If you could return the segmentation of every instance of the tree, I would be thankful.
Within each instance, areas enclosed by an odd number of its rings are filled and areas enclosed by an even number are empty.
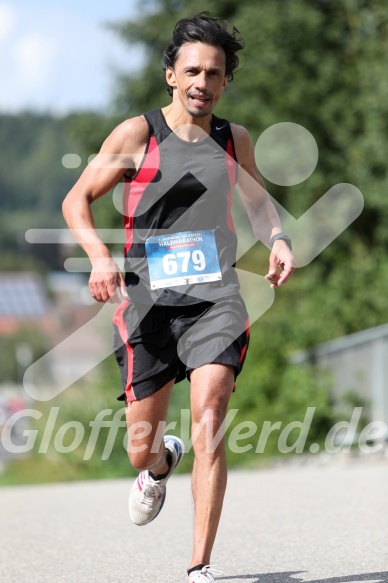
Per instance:
[[[47,115],[25,112],[18,115],[0,115],[0,208],[0,246],[7,251],[0,256],[0,269],[4,271],[34,269],[39,263],[39,270],[62,268],[58,246],[38,245],[27,244],[25,234],[28,229],[39,228],[65,228],[61,213],[61,203],[65,195],[80,174],[80,170],[65,168],[62,163],[63,156],[70,153],[78,154],[80,149],[79,140],[70,134],[70,123],[74,117],[55,118]]]

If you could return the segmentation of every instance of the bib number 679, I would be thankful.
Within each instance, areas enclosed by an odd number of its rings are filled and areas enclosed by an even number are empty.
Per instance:
[[[189,268],[190,260],[196,271],[202,271],[206,268],[205,254],[200,250],[191,251],[184,251],[176,253],[169,253],[163,256],[163,266],[164,272],[168,275],[173,275],[177,273],[179,266],[181,273],[187,273]]]

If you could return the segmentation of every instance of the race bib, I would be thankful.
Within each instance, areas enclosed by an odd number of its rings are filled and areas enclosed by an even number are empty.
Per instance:
[[[149,269],[150,285],[152,290],[161,288],[219,281],[222,279],[215,238],[214,230],[206,230],[202,231],[190,231],[147,238],[145,245]]]

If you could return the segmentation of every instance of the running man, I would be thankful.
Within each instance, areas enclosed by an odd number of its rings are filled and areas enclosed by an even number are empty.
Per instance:
[[[148,424],[149,431],[128,431],[128,454],[132,466],[140,472],[129,494],[129,514],[136,524],[145,525],[157,516],[164,503],[167,481],[180,461],[184,450],[182,441],[178,437],[160,435],[160,427],[166,419],[170,394],[175,383],[187,377],[190,385],[194,463],[192,481],[195,514],[192,558],[188,566],[188,583],[208,583],[214,580],[210,560],[220,518],[227,478],[224,439],[213,440],[222,425],[236,378],[242,368],[248,345],[248,318],[234,267],[237,242],[230,211],[232,188],[236,186],[247,211],[255,235],[271,249],[267,278],[272,288],[285,284],[294,269],[290,238],[281,231],[280,221],[256,168],[253,145],[246,128],[217,117],[212,113],[239,63],[236,53],[244,47],[236,29],[229,32],[226,23],[202,13],[176,23],[171,42],[163,54],[168,94],[172,97],[170,105],[122,122],[107,138],[94,162],[87,167],[64,201],[63,212],[68,225],[91,260],[90,293],[99,302],[114,300],[118,288],[125,297],[114,315],[116,356],[121,372],[124,392],[117,398],[125,400],[128,430],[137,423]],[[90,205],[111,190],[122,178],[124,185],[124,207],[126,236],[124,277],[96,231]]]

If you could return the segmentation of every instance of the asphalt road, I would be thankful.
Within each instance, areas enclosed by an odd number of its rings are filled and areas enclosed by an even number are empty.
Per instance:
[[[388,467],[386,463],[339,465],[333,464],[326,467],[285,467],[252,472],[231,472],[218,539],[214,551],[213,562],[223,570],[222,582],[283,583],[310,581],[317,583],[346,583],[362,581],[388,581]],[[169,483],[165,507],[156,521],[145,527],[136,527],[128,520],[127,497],[131,481],[115,480],[35,486],[8,487],[0,489],[0,583],[172,583],[185,581],[185,568],[190,555],[193,511],[190,490],[190,476],[174,476]]]

